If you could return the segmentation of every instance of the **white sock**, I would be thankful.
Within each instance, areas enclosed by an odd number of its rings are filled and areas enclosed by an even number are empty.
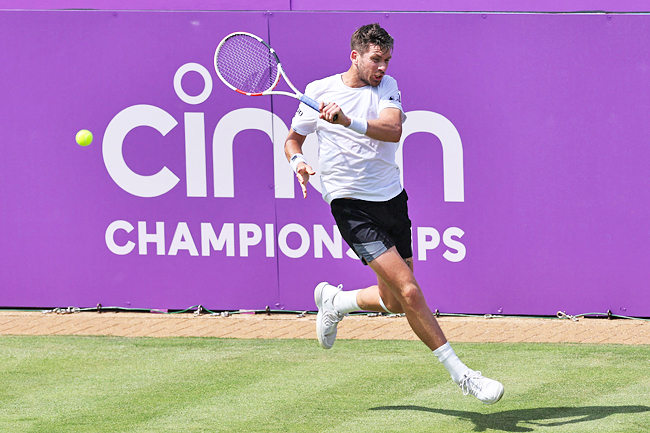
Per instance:
[[[333,305],[336,310],[341,314],[346,314],[351,312],[361,310],[356,300],[357,294],[360,290],[354,290],[352,291],[341,291],[337,294],[335,296],[333,300]]]
[[[459,384],[464,375],[467,374],[470,369],[460,360],[448,342],[442,346],[433,351],[433,353],[447,370],[450,374],[453,381],[457,384]]]

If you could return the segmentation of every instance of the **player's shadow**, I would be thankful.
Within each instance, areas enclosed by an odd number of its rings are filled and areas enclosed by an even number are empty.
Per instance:
[[[484,413],[442,409],[405,405],[403,406],[388,406],[371,408],[370,410],[381,411],[418,411],[434,413],[471,421],[475,424],[473,431],[480,432],[489,429],[508,432],[533,432],[535,428],[519,425],[520,423],[547,427],[567,425],[602,419],[613,414],[629,414],[646,412],[650,411],[650,406],[598,406],[576,407],[551,407],[528,409],[508,410],[495,413],[485,414]]]

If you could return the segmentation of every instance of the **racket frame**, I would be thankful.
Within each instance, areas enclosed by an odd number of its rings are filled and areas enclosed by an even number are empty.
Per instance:
[[[320,111],[319,103],[301,92],[294,86],[285,73],[279,58],[277,54],[273,48],[261,38],[253,34],[246,32],[234,32],[224,37],[215,50],[214,63],[215,70],[218,76],[225,85],[231,89],[241,94],[248,96],[285,95],[295,98],[317,111]],[[230,84],[220,73],[217,62],[219,53],[223,45],[231,38],[238,35],[243,35],[251,37],[265,45],[269,51],[275,58],[277,62],[277,74],[274,82],[270,88],[262,92],[252,93],[243,91]],[[295,93],[274,90],[277,86],[281,77],[282,76],[287,84]]]

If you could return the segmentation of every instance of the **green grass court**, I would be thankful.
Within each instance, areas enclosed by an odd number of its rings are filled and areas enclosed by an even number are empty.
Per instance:
[[[650,346],[547,344],[453,344],[457,353],[471,367],[503,382],[507,390],[502,401],[489,407],[462,393],[431,353],[420,342],[398,341],[338,341],[332,350],[322,350],[314,340],[246,340],[203,338],[132,338],[47,336],[48,337],[0,337],[0,431],[7,432],[446,432],[650,432],[650,379],[648,375]]]

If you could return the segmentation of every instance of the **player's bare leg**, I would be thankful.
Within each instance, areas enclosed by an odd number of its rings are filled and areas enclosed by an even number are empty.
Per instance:
[[[317,323],[321,323],[323,318],[327,323],[321,324],[319,332],[319,341],[323,347],[329,348],[333,345],[337,323],[349,312],[358,310],[377,311],[385,311],[395,313],[405,313],[410,325],[418,337],[433,351],[448,342],[447,341],[435,318],[428,307],[424,296],[413,275],[413,266],[411,258],[403,259],[394,246],[370,263],[370,267],[377,273],[378,284],[365,289],[345,292],[326,283],[322,283],[316,288],[315,297],[320,316]]]
[[[315,297],[321,317],[325,318],[327,322],[326,326],[321,325],[319,333],[319,341],[323,347],[330,348],[333,344],[337,323],[350,311],[361,310],[397,313],[405,313],[411,327],[419,338],[432,350],[444,345],[447,341],[435,318],[428,307],[421,290],[413,275],[413,267],[412,258],[403,259],[394,246],[370,263],[370,267],[377,273],[378,284],[365,289],[348,292],[341,292],[338,288],[328,285],[321,285],[317,286]],[[356,302],[351,302],[353,297]],[[320,318],[317,323],[321,323]]]
[[[383,312],[398,314],[403,313],[402,306],[383,280],[377,276],[378,284],[358,291],[356,297],[357,303],[361,310]]]
[[[358,310],[381,311],[396,313],[405,313],[410,326],[416,334],[433,352],[450,374],[453,381],[460,386],[464,394],[472,394],[486,404],[492,404],[498,401],[503,394],[504,389],[501,383],[485,377],[481,373],[469,369],[457,356],[447,341],[435,317],[429,308],[422,292],[413,274],[412,258],[403,259],[394,246],[369,264],[378,277],[378,284],[365,289],[343,292],[340,287],[335,287],[324,282],[316,286],[315,299],[318,307],[317,328],[318,340],[322,347],[331,348],[335,341],[338,322],[349,312]]]
[[[485,404],[493,404],[500,400],[504,391],[503,385],[496,381],[485,377],[479,372],[469,369],[457,356],[447,341],[434,315],[428,307],[421,289],[416,281],[412,271],[413,267],[411,259],[402,259],[394,246],[369,264],[378,276],[377,294],[381,294],[382,300],[391,304],[393,300],[398,301],[411,327],[416,334],[433,352],[450,374],[453,381],[459,385],[465,394],[472,394]],[[375,296],[373,287],[366,293],[359,293],[361,300]],[[393,299],[386,295],[386,288],[392,293]]]
[[[390,313],[397,314],[404,313],[402,306],[398,299],[394,296],[391,289],[382,278],[378,275],[378,284],[359,291],[357,295],[357,302],[362,310],[375,311],[384,311]],[[412,258],[404,259],[412,273],[414,271]]]
[[[427,304],[421,289],[416,281],[411,268],[404,259],[400,256],[395,247],[393,247],[368,264],[378,276],[380,282],[386,285],[390,292],[400,305],[411,327],[420,340],[433,351],[445,344],[447,341],[433,314]]]
[[[318,310],[318,314],[316,319],[317,337],[320,345],[326,349],[331,348],[335,342],[338,324],[348,313],[359,310],[398,313],[403,313],[401,305],[384,282],[378,276],[378,284],[364,289],[343,291],[341,286],[335,287],[325,282],[318,284],[314,293],[314,297]]]

